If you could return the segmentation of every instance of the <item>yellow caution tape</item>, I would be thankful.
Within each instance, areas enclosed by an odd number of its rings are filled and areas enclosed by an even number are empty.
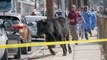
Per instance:
[[[80,43],[84,43],[97,42],[103,42],[107,41],[107,39],[98,39],[96,40],[84,40],[72,41],[64,41],[52,42],[41,42],[29,43],[17,44],[12,44],[4,45],[0,45],[0,48],[12,48],[25,47],[38,46],[42,46],[51,45],[64,44],[69,44]]]

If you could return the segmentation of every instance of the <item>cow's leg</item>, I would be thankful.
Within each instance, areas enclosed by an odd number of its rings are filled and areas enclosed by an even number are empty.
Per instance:
[[[71,46],[70,48],[70,44],[68,44],[68,47],[69,53],[72,53]]]
[[[49,50],[52,55],[56,55],[56,52],[52,49],[51,45],[48,45],[48,48]]]
[[[68,47],[69,53],[72,53],[72,50],[70,44],[68,44]],[[67,34],[66,39],[68,42],[69,40],[69,34]]]
[[[66,44],[64,44],[64,47],[67,53],[67,51]]]
[[[49,42],[53,42],[50,40],[54,40],[55,42],[55,38],[52,33],[50,33],[46,35],[46,41]],[[51,54],[54,55],[57,53],[53,50],[52,49],[52,45],[48,45],[48,48]]]
[[[61,47],[63,51],[63,56],[66,56],[67,53],[66,44],[60,44]],[[59,39],[60,41],[64,41],[65,39],[62,33],[60,36],[59,34]]]
[[[66,45],[64,44],[60,44],[61,47],[63,51],[63,56],[66,56],[67,52]],[[59,39],[56,40],[62,41],[66,40],[63,38],[63,34],[62,34],[55,36]]]
[[[66,45],[62,44],[60,45],[63,50],[63,56],[66,56],[67,52],[66,48],[65,50],[65,46]]]
[[[67,52],[66,44],[64,44],[64,48],[66,51]],[[65,40],[66,40],[66,39],[65,38]]]

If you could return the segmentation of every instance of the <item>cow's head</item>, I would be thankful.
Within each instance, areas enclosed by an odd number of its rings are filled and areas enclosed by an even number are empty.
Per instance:
[[[36,21],[37,23],[37,35],[39,36],[44,34],[45,32],[45,30],[46,22],[42,20],[38,21]]]

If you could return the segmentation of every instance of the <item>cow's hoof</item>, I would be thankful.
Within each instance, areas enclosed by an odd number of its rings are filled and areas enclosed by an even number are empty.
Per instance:
[[[58,52],[53,52],[52,55],[55,55],[59,52],[57,51]]]
[[[52,55],[56,55],[56,52],[52,52]]]
[[[71,49],[70,51],[69,49],[69,54],[72,53]]]
[[[66,56],[66,54],[63,54],[63,56]]]
[[[75,43],[75,45],[78,45],[78,43]]]

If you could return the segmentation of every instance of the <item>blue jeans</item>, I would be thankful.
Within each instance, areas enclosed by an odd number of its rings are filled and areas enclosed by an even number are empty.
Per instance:
[[[87,39],[89,39],[88,34],[89,32],[90,34],[91,30],[89,27],[88,29],[84,29],[85,35],[85,39],[89,40]]]
[[[85,28],[84,33],[85,31],[85,39],[89,40],[87,39],[89,39],[88,36],[88,32]]]

